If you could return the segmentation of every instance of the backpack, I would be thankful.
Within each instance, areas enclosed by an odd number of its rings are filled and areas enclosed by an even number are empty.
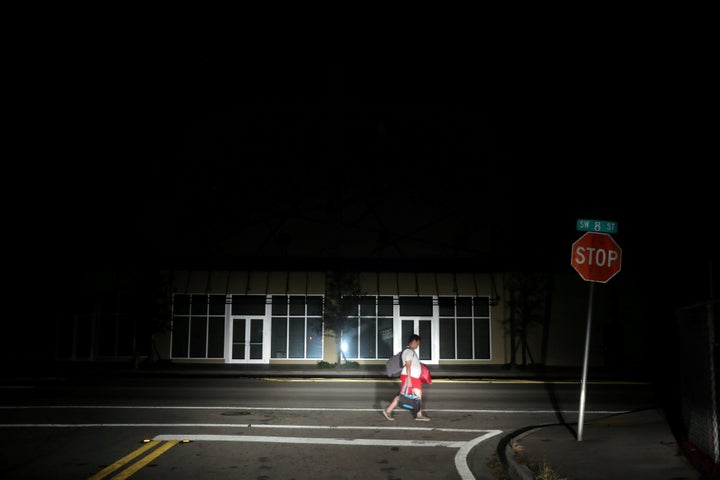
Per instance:
[[[405,349],[404,349],[399,352],[393,355],[387,360],[386,365],[386,372],[388,377],[395,377],[399,376],[404,366],[404,363],[402,359],[402,355]]]

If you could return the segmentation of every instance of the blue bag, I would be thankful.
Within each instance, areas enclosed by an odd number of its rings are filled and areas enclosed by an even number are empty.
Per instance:
[[[399,395],[398,404],[400,407],[405,409],[410,410],[415,417],[420,409],[421,403],[421,398],[411,393],[409,379],[406,379],[405,384]]]

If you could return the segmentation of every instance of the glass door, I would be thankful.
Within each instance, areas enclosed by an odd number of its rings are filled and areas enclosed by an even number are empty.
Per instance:
[[[231,330],[230,334],[231,342],[231,363],[259,363],[263,361],[263,329],[264,319],[260,318],[242,317],[233,316],[231,323]]]
[[[435,339],[433,322],[431,318],[401,318],[401,343],[403,347],[407,344],[408,335],[415,333],[421,336],[421,341],[420,346],[417,351],[420,360],[426,363],[437,363],[436,353],[437,349],[435,345]]]

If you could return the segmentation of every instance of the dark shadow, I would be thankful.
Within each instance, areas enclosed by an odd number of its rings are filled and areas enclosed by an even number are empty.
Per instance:
[[[569,423],[563,421],[556,423],[550,423],[527,426],[509,433],[501,438],[497,446],[497,455],[505,470],[508,471],[509,465],[507,454],[508,448],[513,440],[519,436],[530,431],[547,427],[564,426],[569,430],[575,439],[577,439],[577,422]],[[593,422],[601,421],[606,419],[644,411],[654,410],[658,407],[649,407],[641,408],[594,418]]]

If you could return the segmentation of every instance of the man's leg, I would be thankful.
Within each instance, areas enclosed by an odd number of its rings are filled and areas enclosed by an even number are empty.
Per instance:
[[[422,412],[422,389],[418,388],[413,388],[413,394],[419,397],[420,401],[420,409],[419,409],[415,418],[418,419],[429,419],[429,417],[425,417]]]
[[[396,407],[399,400],[399,395],[396,395],[390,404],[383,410],[383,414],[386,418],[387,419],[391,421],[395,420],[393,417],[393,411]]]

